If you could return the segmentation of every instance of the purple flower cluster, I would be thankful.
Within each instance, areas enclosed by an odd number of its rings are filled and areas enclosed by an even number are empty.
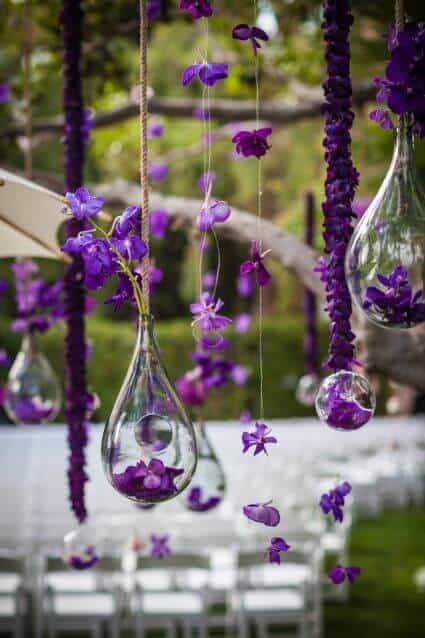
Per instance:
[[[267,285],[271,279],[271,275],[264,265],[264,258],[270,251],[270,250],[260,253],[260,246],[257,240],[251,240],[250,259],[243,262],[240,267],[240,276],[245,277],[255,273],[258,287],[263,287]]]
[[[213,8],[211,4],[210,0],[181,0],[179,7],[182,10],[187,12],[193,19],[206,18],[213,16]]]
[[[380,274],[376,276],[382,288],[371,286],[366,289],[364,300],[362,305],[365,310],[369,310],[378,315],[382,322],[392,324],[400,324],[404,327],[409,327],[425,321],[425,301],[422,289],[413,294],[411,283],[409,283],[407,271],[403,266],[399,265],[387,276]]]
[[[425,91],[424,87],[425,67],[425,22],[418,23],[410,22],[404,25],[403,30],[396,32],[395,26],[391,24],[387,39],[390,58],[385,70],[384,78],[375,77],[374,81],[377,89],[377,102],[386,106],[393,113],[398,116],[411,114],[415,132],[421,137],[425,137]],[[393,128],[392,120],[387,110],[383,109],[377,109],[371,113],[370,117],[385,129]]]
[[[11,266],[15,281],[15,296],[17,308],[17,317],[12,323],[12,330],[16,332],[37,332],[44,333],[57,321],[64,318],[63,289],[63,283],[60,279],[52,284],[47,284],[38,274],[39,270],[37,265],[31,260],[18,260]]]
[[[250,26],[247,24],[238,24],[233,28],[232,33],[232,37],[239,40],[244,41],[250,41],[253,49],[254,55],[257,55],[257,50],[262,47],[258,40],[267,41],[269,38],[266,32],[260,28],[255,26]]]
[[[352,486],[346,481],[326,493],[322,495],[319,504],[324,514],[332,513],[335,521],[342,523],[343,519],[343,507],[345,504],[345,498],[352,490]]]
[[[291,547],[282,537],[273,537],[270,542],[270,544],[267,550],[267,554],[269,562],[279,564],[281,563],[281,553],[289,551]]]
[[[354,355],[353,341],[355,337],[351,329],[350,320],[352,310],[350,294],[345,280],[344,265],[345,252],[353,231],[351,221],[353,215],[351,206],[358,181],[358,174],[352,163],[350,131],[354,116],[351,110],[350,52],[348,37],[353,19],[350,10],[349,0],[326,0],[324,6],[324,15],[323,28],[326,45],[327,79],[324,83],[325,102],[324,109],[326,115],[324,144],[327,167],[325,186],[326,199],[322,206],[324,215],[324,231],[325,251],[328,256],[325,271],[322,267],[322,279],[325,283],[327,303],[326,309],[330,317],[330,337],[329,356],[325,366],[334,370],[351,369]]]
[[[50,402],[43,402],[37,399],[23,398],[14,405],[14,413],[21,423],[30,424],[38,424],[49,421],[50,417],[56,409],[56,406]]]
[[[224,63],[217,63],[204,61],[202,62],[193,63],[183,70],[181,77],[181,82],[182,86],[186,86],[196,77],[198,77],[202,84],[208,87],[212,87],[219,81],[228,78],[228,65]]]
[[[254,424],[255,430],[251,432],[244,431],[242,434],[243,453],[246,453],[251,447],[255,446],[254,452],[254,456],[262,452],[263,452],[267,455],[266,445],[271,444],[277,444],[277,439],[273,436],[269,436],[271,429],[266,424],[257,422]]]
[[[152,459],[147,465],[142,459],[134,466],[128,466],[123,473],[113,473],[113,482],[116,489],[121,493],[131,498],[143,500],[150,502],[158,502],[168,498],[177,492],[177,488],[174,482],[177,477],[181,475],[184,471],[183,469],[166,466],[160,459]]]
[[[339,564],[337,564],[330,569],[328,573],[329,578],[333,584],[342,584],[347,578],[350,583],[354,583],[357,578],[361,575],[361,568],[357,566],[349,566],[345,567]]]
[[[169,546],[169,535],[161,536],[153,534],[150,536],[151,546],[150,555],[155,558],[162,559],[167,557],[171,554],[171,550]]]
[[[271,147],[267,139],[272,132],[272,128],[268,127],[267,127],[252,131],[242,130],[240,131],[233,136],[232,141],[235,145],[236,153],[244,157],[249,157],[253,156],[258,159],[265,155]]]
[[[243,512],[246,517],[251,520],[268,526],[274,527],[278,525],[280,521],[280,513],[275,507],[271,506],[270,502],[264,503],[249,504],[243,507]]]
[[[206,512],[211,510],[218,506],[222,500],[220,496],[211,496],[207,498],[203,498],[202,489],[200,486],[195,486],[190,488],[187,495],[186,504],[187,508],[193,511],[200,512]]]

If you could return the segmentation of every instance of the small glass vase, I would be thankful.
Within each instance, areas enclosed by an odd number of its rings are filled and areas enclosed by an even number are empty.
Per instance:
[[[23,338],[21,348],[10,370],[5,388],[4,408],[9,418],[15,423],[30,424],[40,424],[52,421],[59,411],[61,404],[61,389],[57,378],[51,366],[45,356],[39,351],[36,337],[34,333],[28,333]]]
[[[165,371],[153,331],[153,318],[142,315],[139,320],[136,342],[131,362],[122,386],[104,430],[102,442],[102,461],[107,478],[115,490],[128,499],[140,505],[153,504],[174,498],[187,487],[196,469],[197,449],[193,426]]]

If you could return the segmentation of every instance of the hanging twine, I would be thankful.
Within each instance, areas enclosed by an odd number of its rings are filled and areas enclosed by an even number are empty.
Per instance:
[[[396,31],[397,33],[403,30],[404,24],[404,0],[395,0],[395,23]]]
[[[148,27],[147,0],[140,0],[140,114],[140,174],[141,196],[141,237],[148,249],[146,254],[142,260],[142,268],[141,272],[142,284],[142,296],[144,311],[148,316],[150,310],[149,287],[149,271],[150,267],[149,240],[149,204],[148,181],[148,140],[147,133],[148,111],[147,84],[147,47]]]
[[[24,75],[24,92],[25,114],[25,141],[26,145],[24,153],[25,170],[25,174],[28,179],[32,179],[33,165],[32,147],[33,127],[32,98],[32,71],[31,64],[33,40],[32,15],[32,0],[26,0],[24,11],[24,34],[23,53]]]

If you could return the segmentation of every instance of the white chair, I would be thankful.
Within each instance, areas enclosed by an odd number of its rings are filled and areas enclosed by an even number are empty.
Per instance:
[[[0,632],[5,631],[12,632],[15,638],[24,638],[25,619],[28,607],[28,597],[23,585],[24,558],[8,555],[0,556]]]
[[[175,638],[177,634],[177,626],[182,627],[185,638],[189,638],[195,629],[201,638],[205,638],[207,630],[208,598],[208,588],[205,580],[198,589],[178,588],[177,581],[182,584],[181,575],[184,571],[201,571],[207,574],[210,566],[208,557],[200,554],[174,554],[163,559],[144,557],[138,559],[135,590],[131,600],[131,610],[133,614],[133,628],[137,638],[144,638],[146,630],[159,628],[165,629],[169,638]],[[150,589],[148,573],[160,570],[169,571],[169,580],[164,580],[164,589],[158,589],[158,581]]]

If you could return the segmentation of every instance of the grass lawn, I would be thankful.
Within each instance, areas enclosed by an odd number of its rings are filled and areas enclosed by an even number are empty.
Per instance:
[[[388,511],[377,519],[358,520],[354,526],[351,542],[350,563],[363,567],[363,574],[352,587],[350,601],[346,603],[325,603],[325,638],[425,638],[425,592],[419,593],[416,589],[413,579],[415,571],[420,567],[425,565],[425,509],[412,508],[407,510]]]

